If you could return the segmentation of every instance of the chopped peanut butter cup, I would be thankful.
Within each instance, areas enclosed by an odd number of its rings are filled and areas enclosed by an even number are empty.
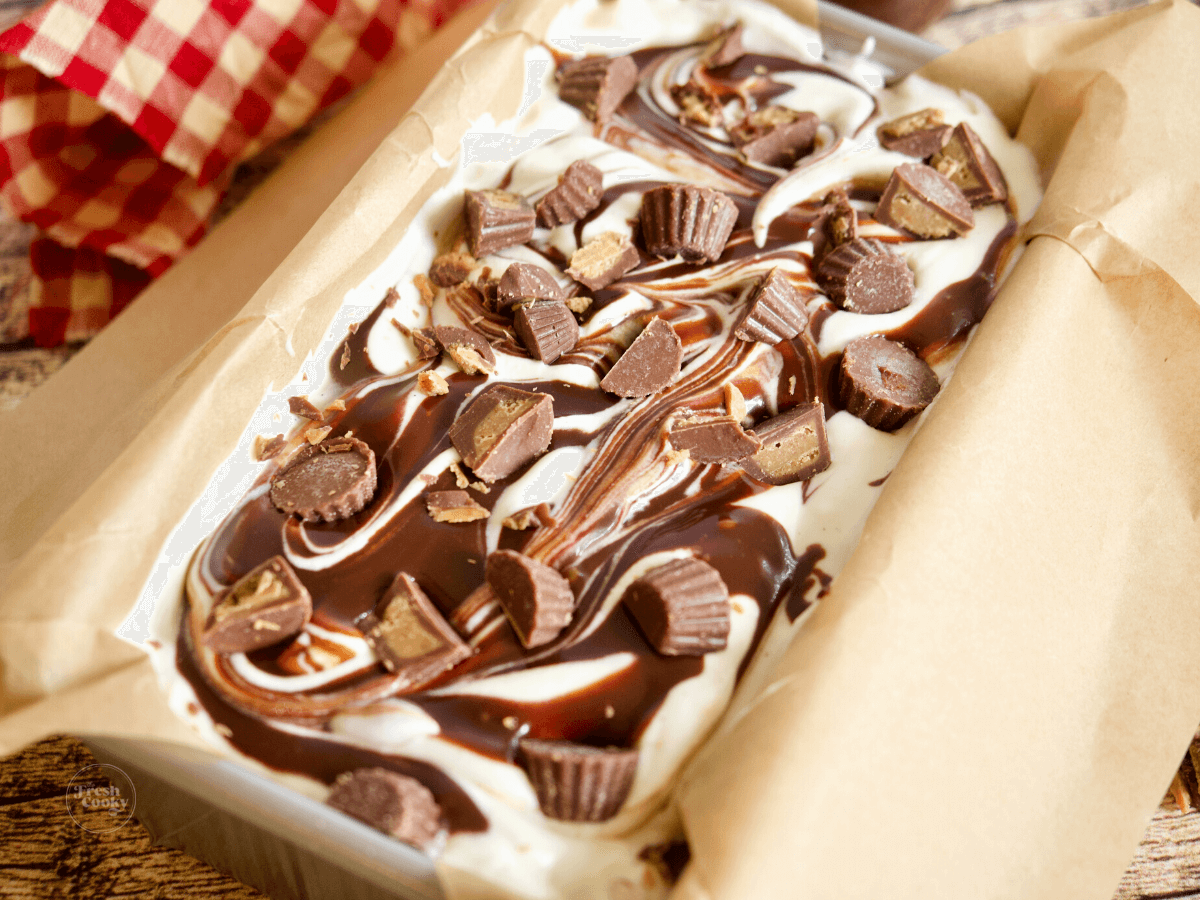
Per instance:
[[[830,457],[823,406],[819,401],[807,403],[767,420],[752,430],[761,443],[761,449],[740,465],[753,478],[766,484],[781,485],[804,481],[829,467]]]
[[[703,67],[710,69],[719,68],[731,64],[744,55],[745,51],[742,39],[743,25],[739,22],[725,29],[710,41],[701,55],[700,62]]]
[[[296,515],[306,522],[331,522],[350,517],[364,508],[373,496],[376,485],[375,456],[369,446],[356,438],[343,437],[328,439],[301,447],[271,479],[270,498],[274,506],[282,512]]]
[[[934,108],[927,108],[890,121],[879,126],[876,133],[882,147],[891,150],[922,159],[927,159],[942,149],[951,132],[951,126],[944,123],[942,111]]]
[[[603,193],[601,169],[584,160],[577,160],[569,165],[559,179],[557,186],[549,191],[535,206],[538,224],[543,227],[551,228],[577,221],[600,205]]]
[[[603,822],[615,817],[625,801],[632,786],[638,763],[637,749],[597,748],[566,741],[523,738],[519,743],[521,762],[535,791],[542,813],[552,819],[576,822]]]
[[[971,229],[974,224],[974,216],[969,203],[959,188],[937,170],[919,163],[907,163],[897,167],[886,185],[874,215],[880,222],[924,238],[937,238],[957,236]]]
[[[657,392],[669,385],[679,373],[682,362],[682,342],[668,322],[660,317],[655,317],[624,352],[599,384],[603,390],[628,398],[644,397]]]
[[[466,463],[482,481],[490,483],[509,475],[544,452],[549,447],[553,430],[553,400],[551,395],[525,391],[506,385],[494,385],[477,396],[470,405],[454,422],[449,431],[451,442]]]
[[[366,639],[386,669],[400,676],[397,692],[406,692],[418,689],[470,656],[473,651],[458,635],[411,576],[401,571],[373,610],[362,618],[359,625]]]
[[[724,119],[723,109],[720,100],[701,85],[694,82],[672,85],[669,90],[670,95],[679,108],[678,118],[681,124],[692,124],[710,128],[720,126]]]
[[[497,288],[497,299],[501,307],[510,307],[520,303],[538,300],[558,300],[563,298],[563,291],[551,274],[541,267],[533,264],[516,262],[510,265],[499,280]]]
[[[576,600],[566,579],[553,568],[515,551],[502,550],[489,554],[486,565],[486,578],[522,644],[527,648],[533,648],[551,641],[570,623]]]
[[[559,98],[581,110],[585,117],[595,122],[602,123],[608,120],[627,95],[634,89],[638,78],[638,68],[631,56],[610,57],[589,57],[564,63],[559,70]]]
[[[289,411],[293,414],[310,420],[316,422],[322,422],[324,419],[322,412],[303,395],[297,395],[289,398]]]
[[[697,656],[725,648],[729,634],[731,608],[727,589],[718,571],[710,565],[698,559],[676,559],[649,571],[630,585],[623,598],[624,605],[649,642],[660,654],[678,656]]]
[[[535,214],[533,208],[519,195],[500,190],[466,191],[465,207],[468,243],[472,254],[476,257],[481,257],[513,245],[525,243],[532,237],[535,224]]]
[[[885,431],[892,431],[900,427],[929,405],[939,391],[937,376],[926,363],[905,346],[878,334],[852,340],[845,349],[841,363],[839,384],[842,402],[847,410],[873,427]]]
[[[760,282],[751,295],[748,308],[734,331],[734,337],[744,341],[756,341],[772,345],[794,337],[806,328],[808,321],[808,314],[802,297],[782,271],[777,268],[771,270]]]
[[[816,113],[796,111],[779,105],[767,105],[752,112],[741,122],[730,129],[730,135],[734,143],[749,160],[774,167],[790,168],[801,158],[812,152],[820,121]]]
[[[824,205],[810,229],[810,239],[813,245],[812,261],[818,267],[825,255],[840,246],[852,241],[858,237],[858,215],[844,190],[829,192],[824,201]]]
[[[643,241],[648,252],[665,260],[680,255],[688,263],[715,262],[721,255],[736,223],[738,213],[736,205],[730,197],[718,191],[691,185],[670,184],[653,188],[645,193],[639,213]]]
[[[882,314],[905,308],[911,303],[914,295],[914,277],[905,260],[880,241],[866,238],[857,238],[838,247],[825,255],[815,274],[818,282],[833,301],[847,311],[863,314]]]
[[[445,288],[452,287],[461,283],[469,276],[476,264],[476,260],[467,254],[459,252],[451,252],[440,255],[434,259],[429,271],[429,279],[435,285]]]
[[[481,505],[468,493],[462,490],[448,490],[446,491],[433,491],[426,495],[426,506],[430,516],[436,521],[450,523],[463,523],[487,518],[490,512]]]
[[[519,339],[534,358],[546,363],[552,363],[576,345],[580,333],[579,326],[574,316],[562,301],[542,301],[519,308],[514,320],[514,326]]]
[[[464,373],[471,374],[491,374],[495,372],[496,360],[493,350],[484,336],[474,330],[452,326],[435,326],[434,331],[437,341]]]
[[[312,611],[311,596],[283,556],[274,556],[253,569],[215,599],[201,639],[203,644],[218,653],[247,653],[274,644],[298,634],[309,621]]]
[[[591,240],[573,253],[567,273],[590,290],[598,290],[608,286],[639,265],[641,256],[627,236],[614,232],[604,232]]]
[[[691,459],[701,463],[724,463],[744,460],[759,451],[762,445],[760,440],[753,434],[745,431],[739,422],[729,415],[720,413],[693,414],[674,421],[669,433],[669,440],[676,450],[687,450]]]
[[[346,773],[338,777],[327,800],[329,805],[402,842],[423,850],[431,848],[444,828],[440,807],[430,790],[414,778],[382,768],[365,768]]]
[[[971,205],[975,207],[1006,200],[1008,195],[1007,184],[1000,169],[980,138],[968,124],[964,122],[956,126],[943,147],[930,161],[930,165],[948,178],[958,187]]]

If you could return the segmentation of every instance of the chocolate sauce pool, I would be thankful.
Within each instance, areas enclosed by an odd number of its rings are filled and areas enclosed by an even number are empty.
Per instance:
[[[550,449],[582,444],[595,454],[549,525],[526,531],[503,530],[501,547],[521,550],[561,570],[579,600],[573,623],[550,645],[526,652],[503,619],[477,641],[477,654],[420,691],[403,696],[438,722],[442,737],[492,759],[513,761],[517,736],[567,739],[596,746],[633,746],[674,686],[701,673],[704,658],[660,656],[651,650],[620,604],[598,624],[594,618],[613,587],[631,566],[652,552],[691,551],[717,568],[732,594],[751,598],[760,607],[750,650],[740,663],[739,678],[778,608],[793,622],[831,582],[819,566],[826,552],[815,543],[796,556],[782,527],[770,516],[736,504],[766,488],[735,469],[703,465],[669,489],[631,506],[639,474],[654,469],[665,417],[678,407],[718,407],[724,379],[752,347],[723,334],[722,312],[740,301],[735,294],[714,290],[701,268],[646,259],[627,278],[593,294],[590,316],[635,287],[674,325],[685,345],[685,366],[677,382],[663,393],[636,403],[564,382],[546,381],[520,386],[552,395],[556,416],[591,414],[619,403],[629,408],[596,432],[557,431]],[[306,525],[275,510],[262,490],[238,507],[203,548],[196,564],[202,581],[214,593],[284,548],[300,558],[333,550],[378,516],[433,458],[449,448],[448,429],[483,376],[453,375],[448,395],[424,398],[403,430],[401,414],[420,368],[386,378],[372,366],[365,346],[371,327],[390,316],[386,299],[339,345],[329,366],[347,407],[332,424],[334,435],[351,431],[377,454],[379,486],[371,503],[353,518],[329,525]],[[238,749],[270,766],[330,782],[344,770],[381,765],[418,778],[434,791],[452,832],[485,829],[486,819],[452,779],[428,763],[349,746],[327,731],[336,713],[386,701],[393,678],[381,666],[311,692],[282,693],[255,686],[224,661],[194,647],[186,622],[178,642],[178,669],[194,688],[199,702]],[[449,619],[484,581],[485,523],[438,523],[427,514],[422,494],[389,516],[367,546],[326,569],[297,571],[313,598],[314,621],[326,629],[356,633],[355,621],[373,607],[399,570],[410,574]],[[817,208],[802,203],[772,223],[765,247],[756,247],[749,231],[755,203],[782,172],[742,162],[732,148],[700,139],[654,103],[647,85],[680,48],[655,48],[636,52],[643,84],[597,134],[616,146],[681,149],[741,190],[738,222],[720,264],[759,269],[769,260],[808,261],[794,245],[805,239]],[[997,276],[1013,246],[1014,225],[997,236],[976,274],[942,291],[909,323],[888,333],[925,356],[963,339],[991,303]],[[586,689],[538,703],[429,691],[489,675],[616,655],[632,653],[634,663]],[[835,388],[839,356],[823,358],[815,350],[822,324],[834,309],[827,302],[811,316],[809,333],[777,345],[783,364],[774,401],[780,412],[818,398],[830,416],[839,406]],[[761,104],[791,88],[769,77],[779,72],[824,71],[790,59],[749,54],[732,65],[700,75],[723,98]],[[450,307],[486,335],[498,351],[523,355],[507,317],[490,308],[480,290],[465,287],[451,295]],[[603,376],[620,351],[607,331],[584,340],[562,360],[589,366]],[[249,662],[271,675],[296,674],[304,647],[286,644],[253,653]],[[629,191],[644,192],[659,182],[637,182],[611,187],[576,232]],[[490,510],[511,478],[472,496]],[[692,364],[696,348],[715,339],[724,342],[705,364]],[[747,395],[747,411],[759,420],[770,414],[764,397]],[[310,736],[280,733],[272,720],[309,726]],[[535,242],[532,247],[556,265],[566,266],[558,251]],[[445,471],[429,489],[455,489],[455,475]],[[878,199],[878,186],[855,185],[855,198]],[[347,654],[337,642],[325,642],[325,653]],[[260,489],[275,469],[268,466],[255,487]]]

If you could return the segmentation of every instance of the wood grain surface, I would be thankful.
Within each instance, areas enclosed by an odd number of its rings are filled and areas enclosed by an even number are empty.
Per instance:
[[[0,898],[223,898],[242,900],[264,897],[261,893],[178,851],[154,845],[149,833],[134,820],[109,833],[97,834],[82,830],[68,814],[66,788],[74,775],[96,761],[87,749],[71,737],[52,737],[0,762]],[[1200,796],[1193,759],[1200,759],[1200,743],[1195,743],[1147,829],[1146,834],[1115,895],[1113,900],[1200,900],[1200,813],[1193,808]],[[28,246],[33,229],[0,216],[0,409],[14,406],[64,364],[79,347],[42,350],[29,344],[25,322],[29,299]],[[955,0],[952,15],[931,27],[925,35],[949,48],[1029,21],[1040,24],[1086,17],[1142,4],[1139,0]],[[244,166],[225,210],[235,204],[302,138],[302,134]],[[12,5],[30,0],[0,0],[0,14]]]

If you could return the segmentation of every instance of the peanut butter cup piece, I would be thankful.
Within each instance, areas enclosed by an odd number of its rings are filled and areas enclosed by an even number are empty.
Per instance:
[[[470,494],[462,490],[430,491],[426,496],[426,506],[430,516],[436,521],[450,523],[462,523],[483,519],[489,517],[489,511],[478,503]]]
[[[542,813],[550,819],[577,822],[604,822],[614,817],[624,803],[632,786],[638,763],[638,751],[634,749],[598,748],[567,741],[524,738],[519,741],[520,761],[536,793]]]
[[[599,206],[603,195],[603,172],[587,160],[577,160],[569,165],[559,179],[557,186],[549,191],[535,206],[537,221],[542,227],[551,228],[577,221]]]
[[[475,267],[476,261],[472,256],[459,252],[450,252],[438,256],[433,260],[429,272],[429,280],[438,287],[447,288],[455,286],[465,281]]]
[[[444,827],[441,810],[431,791],[416,779],[382,768],[364,768],[341,774],[336,781],[327,801],[329,805],[402,842],[425,851],[434,844]]]
[[[495,372],[496,360],[493,350],[484,336],[474,330],[452,326],[436,326],[433,330],[438,343],[450,356],[462,371],[468,374],[491,374]]]
[[[298,515],[305,522],[331,522],[350,517],[364,508],[373,496],[376,485],[375,457],[371,448],[358,439],[347,437],[325,439],[317,444],[302,446],[271,478],[270,500],[280,512]]]
[[[684,84],[672,85],[668,91],[679,108],[678,119],[682,125],[691,124],[712,128],[722,125],[724,120],[723,108],[718,98],[696,82],[690,81]]]
[[[814,147],[820,120],[815,113],[798,111],[772,104],[760,108],[752,112],[741,122],[730,129],[730,135],[734,143],[748,160],[775,167],[790,168],[801,158],[811,153]]]
[[[644,397],[657,392],[669,385],[679,373],[682,362],[682,342],[668,322],[660,317],[655,317],[624,352],[600,383],[602,389],[622,397],[633,398]]]
[[[283,556],[274,556],[250,571],[215,599],[201,639],[203,644],[219,654],[248,653],[292,637],[300,632],[311,618],[312,609],[311,596]]]
[[[576,107],[590,120],[599,123],[607,121],[625,98],[635,88],[638,78],[638,68],[631,56],[614,57],[591,57],[565,62],[558,71],[560,99]]]
[[[418,358],[424,360],[436,358],[441,355],[441,349],[433,329],[427,327],[412,330],[410,336],[413,342]]]
[[[718,191],[692,185],[668,184],[651,189],[644,195],[639,214],[643,240],[648,252],[666,260],[678,255],[690,263],[715,262],[721,255],[736,223],[738,213],[736,205],[730,197]]]
[[[688,450],[690,459],[702,463],[714,463],[718,464],[743,460],[758,452],[762,445],[760,440],[752,433],[746,432],[738,421],[728,414],[701,413],[683,417],[673,422],[669,435],[672,446],[677,450]]]
[[[580,334],[579,326],[574,316],[562,301],[542,301],[519,308],[514,319],[515,330],[522,343],[534,358],[546,363],[552,363],[575,346]]]
[[[876,134],[882,147],[891,150],[922,159],[927,159],[942,149],[950,135],[951,127],[944,123],[942,110],[933,108],[928,108],[896,118],[878,127]]]
[[[256,436],[254,444],[254,457],[258,462],[266,461],[275,457],[283,450],[287,443],[282,433],[269,437],[262,435]]]
[[[780,485],[803,481],[828,468],[830,459],[823,404],[815,401],[804,404],[761,423],[752,431],[761,442],[762,448],[750,458],[742,462],[742,468],[753,478],[766,484]]]
[[[815,272],[816,279],[828,296],[844,310],[862,314],[882,314],[905,308],[911,303],[914,295],[914,277],[905,260],[880,240],[857,238],[827,253]]]
[[[727,589],[718,571],[710,565],[698,559],[677,559],[651,570],[629,586],[623,598],[624,605],[649,642],[660,654],[674,656],[698,656],[726,647],[730,626],[731,608]]]
[[[714,69],[729,65],[746,54],[742,40],[743,25],[739,22],[722,31],[709,42],[701,56],[700,61],[701,65],[708,69]]]
[[[748,308],[734,331],[734,337],[744,341],[756,341],[772,345],[794,337],[806,328],[808,321],[808,314],[801,295],[782,271],[776,268],[768,272],[751,294]]]
[[[590,290],[598,290],[608,286],[638,266],[641,260],[638,251],[629,238],[616,232],[606,232],[597,236],[575,251],[571,258],[567,274]]]
[[[919,163],[906,163],[897,167],[887,183],[876,210],[875,217],[880,222],[924,238],[937,238],[957,236],[971,229],[974,224],[974,216],[969,203],[959,188],[937,170]]]
[[[500,190],[466,191],[465,207],[468,243],[472,254],[476,257],[482,257],[513,245],[526,243],[532,237],[535,224],[535,212],[520,195]]]
[[[968,124],[964,122],[955,126],[946,143],[930,161],[930,165],[948,178],[958,187],[971,205],[975,207],[1006,200],[1008,195],[1007,185],[1001,170],[980,138]]]
[[[322,412],[303,395],[297,395],[289,398],[289,411],[293,414],[311,421],[318,422],[324,422],[324,417]]]
[[[541,267],[533,264],[517,262],[510,265],[499,280],[497,288],[497,301],[502,308],[513,306],[520,303],[538,300],[559,300],[563,298],[563,290],[549,273]]]
[[[458,635],[411,576],[401,571],[396,577],[375,608],[358,622],[366,640],[387,670],[400,676],[397,692],[406,692],[418,689],[472,655],[472,650]]]
[[[449,431],[451,442],[466,463],[482,481],[490,483],[507,476],[546,451],[551,441],[553,429],[553,400],[551,395],[525,391],[506,385],[494,385],[477,396],[468,407],[454,422]]]
[[[873,427],[885,431],[895,431],[929,405],[939,391],[937,376],[929,366],[904,345],[879,335],[872,335],[852,340],[845,349],[840,368],[839,388],[842,401],[847,410]]]
[[[489,554],[486,565],[486,580],[498,600],[522,644],[527,648],[533,648],[551,641],[571,622],[576,600],[566,579],[554,569],[516,551],[500,550]]]
[[[819,266],[825,255],[840,246],[852,241],[858,237],[858,215],[844,190],[831,191],[825,198],[824,204],[810,230],[810,239],[813,245],[812,259],[814,266]]]

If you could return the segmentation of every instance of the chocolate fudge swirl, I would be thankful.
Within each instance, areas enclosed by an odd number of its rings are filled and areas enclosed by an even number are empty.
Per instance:
[[[213,720],[227,727],[231,744],[277,768],[302,772],[324,781],[365,762],[413,775],[431,788],[453,832],[485,828],[484,816],[447,771],[392,750],[366,750],[342,728],[373,715],[419,715],[436,724],[438,739],[493,761],[514,762],[519,737],[565,739],[596,747],[635,747],[676,687],[704,673],[707,659],[655,653],[620,601],[625,585],[653,561],[695,556],[718,572],[749,632],[732,653],[737,678],[776,621],[787,627],[829,586],[820,543],[796,548],[787,528],[759,502],[772,488],[734,465],[700,464],[671,449],[671,423],[690,414],[725,412],[730,383],[744,400],[746,422],[756,425],[808,402],[821,401],[828,419],[842,410],[836,372],[846,339],[825,332],[846,319],[814,282],[810,233],[825,193],[810,191],[764,222],[755,220],[761,199],[829,161],[880,117],[880,104],[870,91],[834,71],[784,56],[747,53],[724,67],[701,66],[702,44],[637,50],[638,84],[604,124],[581,123],[601,164],[605,152],[629,171],[607,181],[598,206],[568,228],[537,230],[520,255],[562,275],[570,260],[562,241],[576,248],[599,226],[627,227],[621,213],[649,190],[685,179],[726,192],[737,206],[737,221],[719,260],[704,266],[653,257],[641,249],[639,266],[601,289],[566,286],[565,297],[586,300],[579,341],[552,365],[533,370],[508,313],[494,303],[495,279],[485,262],[517,260],[507,250],[479,262],[469,278],[435,293],[435,323],[470,328],[485,338],[500,361],[501,375],[452,373],[443,394],[426,395],[417,379],[438,360],[378,368],[368,349],[372,331],[389,328],[391,297],[340,345],[330,368],[344,407],[326,421],[335,436],[351,433],[374,452],[378,482],[368,506],[340,522],[307,524],[278,510],[269,498],[270,463],[236,509],[199,549],[188,575],[189,607],[178,644],[180,670]],[[553,397],[556,424],[549,450],[541,459],[470,494],[490,518],[459,522],[437,521],[425,507],[426,492],[462,490],[474,477],[457,468],[448,433],[457,416],[484,387],[498,381]],[[287,559],[312,597],[313,619],[297,639],[246,654],[216,654],[200,640],[214,596],[275,554]],[[399,571],[409,574],[469,643],[474,655],[412,692],[401,673],[388,672],[364,639],[363,623]],[[730,120],[795,96],[797,79],[820,82],[844,100],[845,114],[820,123],[812,149],[789,170],[753,160],[738,148],[728,127],[684,122],[671,89],[691,82],[716,100]],[[1011,203],[976,267],[914,311],[880,328],[934,362],[966,336],[987,309],[1016,240]],[[516,550],[564,574],[577,601],[571,623],[551,642],[526,650],[484,584],[485,560],[496,549]],[[668,322],[683,345],[683,367],[668,388],[641,399],[621,399],[597,387],[638,331],[656,317]],[[805,307],[805,330],[773,346],[737,338],[733,332],[755,286],[776,267],[786,274]],[[628,660],[548,700],[484,689],[491,679],[576,663]],[[858,225],[898,248],[918,239],[878,225],[871,211],[883,188],[873,174],[836,178],[824,188],[843,188],[858,207]],[[498,526],[527,488],[530,470],[562,483],[529,531]],[[552,185],[528,186],[517,163],[499,185],[537,201]],[[568,154],[562,137],[537,148],[537,155]],[[275,744],[301,740],[304,752],[288,757]],[[806,485],[797,502],[804,505],[821,486]]]

